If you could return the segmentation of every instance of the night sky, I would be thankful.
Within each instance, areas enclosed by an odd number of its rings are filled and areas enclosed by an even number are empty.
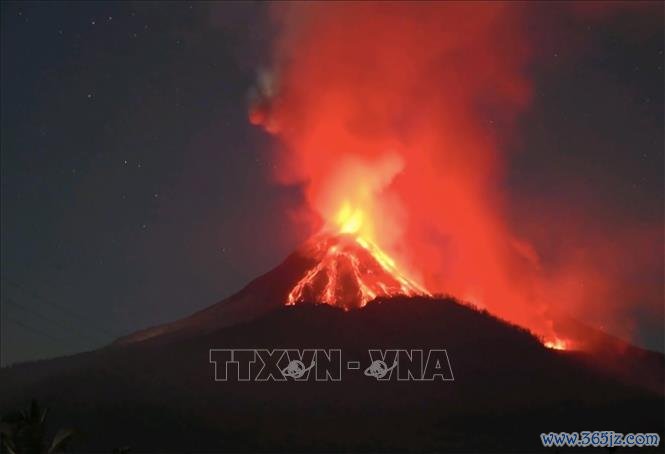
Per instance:
[[[272,35],[264,5],[192,3],[2,3],[2,143],[1,156],[2,364],[71,353],[98,347],[138,329],[179,318],[218,301],[276,265],[309,235],[305,229],[286,214],[303,203],[302,188],[273,185],[270,177],[275,139],[247,122],[248,93],[268,53]],[[534,100],[520,123],[508,176],[508,190],[524,196],[523,210],[554,197],[571,211],[598,210],[600,223],[662,223],[664,198],[663,21],[661,4],[652,24],[634,26],[629,15],[604,21],[559,21],[542,33],[541,54],[533,65]],[[638,344],[663,351],[663,321],[636,311]],[[662,290],[662,260],[640,276]]]

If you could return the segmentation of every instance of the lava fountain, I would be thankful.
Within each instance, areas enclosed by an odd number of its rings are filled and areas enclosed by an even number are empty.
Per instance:
[[[304,252],[316,262],[288,294],[287,305],[292,305],[304,302],[317,302],[341,307],[345,309],[364,306],[370,301],[380,296],[407,295],[405,296],[430,295],[427,290],[405,275],[399,268],[394,259],[385,252],[367,235],[363,222],[365,216],[362,210],[353,208],[346,202],[335,216],[335,225],[312,238],[305,246]]]

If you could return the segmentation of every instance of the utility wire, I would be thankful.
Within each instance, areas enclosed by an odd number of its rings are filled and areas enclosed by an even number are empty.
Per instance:
[[[31,326],[19,320],[9,316],[8,314],[4,314],[3,319],[4,321],[5,319],[16,325],[20,326],[25,329],[32,332],[40,335],[54,341],[59,342],[63,342],[70,343],[67,339],[60,338],[39,329]]]
[[[55,280],[40,274],[38,281],[42,288],[45,287],[55,288],[61,290],[70,291],[76,288],[76,286],[65,280]],[[5,272],[3,279],[8,282],[13,281],[11,282],[17,283],[23,281],[20,279],[16,279],[14,275],[12,276]],[[56,273],[59,273],[63,272],[63,268],[52,264],[48,267]],[[22,268],[29,273],[32,270],[27,265],[22,264],[17,268]],[[125,313],[136,316],[137,312],[136,312],[126,307]],[[113,326],[111,331],[115,331]],[[114,338],[118,334],[113,334]]]
[[[69,308],[58,303],[50,299],[45,298],[34,291],[15,281],[4,277],[0,277],[4,281],[11,286],[31,295],[35,299],[50,307],[55,306],[69,315],[69,316],[77,319],[87,327],[90,327],[91,323],[91,319],[80,315],[73,311]],[[111,338],[118,337],[103,327],[96,326],[96,331],[104,334]]]
[[[8,315],[9,314],[4,314],[2,320],[5,321],[5,320],[21,328],[26,331],[36,334],[43,338],[60,343],[62,347],[70,347],[70,342],[69,340],[54,336],[42,330],[38,329]],[[0,366],[4,367],[12,363],[7,363],[3,360],[0,364]],[[2,345],[3,349],[8,346],[3,343]]]
[[[69,290],[76,288],[69,282],[65,282],[61,280],[55,280],[49,277],[40,274],[39,281],[40,283],[48,286],[54,288]],[[46,267],[56,273],[61,273],[69,266],[43,261],[39,265]],[[103,328],[99,328],[98,331],[103,333],[114,339],[118,337],[117,331],[120,331],[113,327],[110,327],[112,332]],[[32,272],[32,265],[25,263],[12,263],[12,267],[18,268],[28,272]],[[124,313],[131,316],[135,316],[139,313],[129,308],[125,308]],[[21,279],[14,279],[11,275],[10,278],[4,277],[2,279],[9,283],[12,282],[16,283],[21,281]],[[68,269],[73,269],[70,265]],[[35,295],[34,290],[31,295]],[[119,330],[124,332],[124,328]],[[6,276],[7,276],[7,273],[2,273]],[[24,288],[27,286],[21,286]]]
[[[32,308],[28,306],[23,305],[17,302],[13,299],[9,297],[4,297],[5,302],[9,302],[12,306],[17,307],[33,315],[35,315],[50,324],[56,324],[65,330],[65,332],[71,335],[78,335],[78,337],[83,338],[87,340],[92,341],[96,344],[100,343],[101,339],[92,337],[58,320],[48,317]]]

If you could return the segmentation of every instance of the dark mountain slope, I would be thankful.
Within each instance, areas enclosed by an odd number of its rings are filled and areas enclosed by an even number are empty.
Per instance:
[[[479,451],[541,451],[539,433],[553,431],[612,430],[619,432],[658,432],[663,436],[663,395],[628,383],[583,360],[584,354],[548,350],[527,332],[450,300],[419,298],[396,298],[346,312],[331,307],[304,305],[282,307],[256,319],[206,333],[113,346],[100,351],[3,369],[0,378],[2,410],[36,397],[52,408],[53,425],[78,427],[84,435],[73,447],[89,453],[129,444],[136,451],[340,450]],[[361,371],[343,371],[341,382],[215,382],[213,366],[209,363],[209,348],[341,348],[344,361],[359,360]],[[361,372],[370,363],[367,348],[447,348],[455,380],[451,382],[379,382]]]
[[[313,260],[298,250],[287,257],[282,263],[272,270],[254,280],[237,293],[217,303],[180,320],[145,329],[118,339],[115,343],[120,345],[143,341],[147,339],[158,337],[162,340],[206,333],[227,326],[247,321],[282,306],[293,286],[313,264]]]

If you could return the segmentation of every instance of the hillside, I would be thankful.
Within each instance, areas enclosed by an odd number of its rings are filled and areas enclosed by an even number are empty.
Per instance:
[[[363,308],[346,312],[329,306],[300,305],[280,308],[245,323],[167,341],[158,338],[106,348],[95,352],[5,368],[0,375],[3,410],[35,397],[50,407],[54,426],[75,426],[85,435],[72,447],[84,451],[108,450],[115,446],[128,445],[137,451],[183,450],[206,451],[281,450],[306,451],[315,446],[330,450],[467,450],[531,451],[540,449],[539,432],[601,430],[663,433],[663,395],[625,382],[619,377],[593,365],[584,354],[550,350],[525,331],[451,300],[420,298],[398,298],[373,302]],[[368,348],[446,348],[455,380],[450,382],[378,382],[359,371],[344,371],[340,382],[214,382],[214,368],[209,362],[209,348],[339,348],[346,359],[357,359],[366,367]],[[663,358],[660,354],[659,362],[661,375]]]

